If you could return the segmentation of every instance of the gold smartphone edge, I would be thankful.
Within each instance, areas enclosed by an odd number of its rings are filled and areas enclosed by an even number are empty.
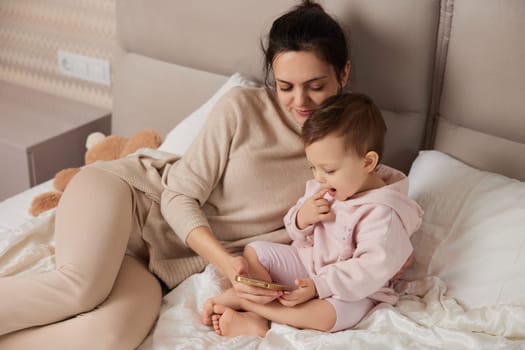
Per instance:
[[[262,288],[273,290],[288,290],[292,289],[287,286],[269,282],[254,279],[238,275],[235,278],[237,282],[246,284]]]

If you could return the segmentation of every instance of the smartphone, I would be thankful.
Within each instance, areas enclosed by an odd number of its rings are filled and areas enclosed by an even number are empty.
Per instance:
[[[236,281],[244,284],[261,288],[280,291],[288,291],[294,289],[291,287],[286,285],[278,284],[270,282],[254,279],[243,276],[237,275],[235,278]]]

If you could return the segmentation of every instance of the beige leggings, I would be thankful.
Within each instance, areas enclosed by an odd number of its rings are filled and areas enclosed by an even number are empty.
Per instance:
[[[161,293],[159,282],[142,264],[130,257],[123,259],[134,222],[130,187],[117,177],[93,168],[86,168],[76,175],[66,190],[57,209],[55,227],[56,269],[45,273],[0,278],[0,336],[0,349],[48,348],[53,349],[132,349],[139,345],[152,326],[160,309]]]

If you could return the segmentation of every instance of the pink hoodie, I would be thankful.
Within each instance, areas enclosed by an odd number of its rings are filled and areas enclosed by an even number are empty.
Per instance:
[[[409,237],[418,229],[422,221],[423,211],[417,203],[408,197],[408,178],[401,172],[384,165],[379,165],[376,170],[386,184],[384,187],[360,193],[345,201],[335,200],[327,194],[325,198],[333,201],[331,207],[335,214],[335,221],[318,223],[301,230],[296,225],[296,215],[303,202],[322,188],[319,183],[314,180],[307,181],[305,194],[286,215],[284,220],[287,231],[293,241],[292,245],[297,248],[300,257],[315,284],[320,299],[332,297],[347,301],[356,301],[367,297],[381,302],[396,303],[398,296],[389,285],[389,281],[401,268],[413,250]]]

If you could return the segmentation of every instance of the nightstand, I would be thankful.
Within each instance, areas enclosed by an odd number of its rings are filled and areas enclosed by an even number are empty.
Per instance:
[[[84,164],[85,144],[87,136],[92,132],[99,131],[107,135],[111,132],[111,115],[109,111],[79,102],[45,93],[32,89],[6,82],[0,81],[0,200],[4,199],[54,177],[55,173],[65,168],[80,166]]]

